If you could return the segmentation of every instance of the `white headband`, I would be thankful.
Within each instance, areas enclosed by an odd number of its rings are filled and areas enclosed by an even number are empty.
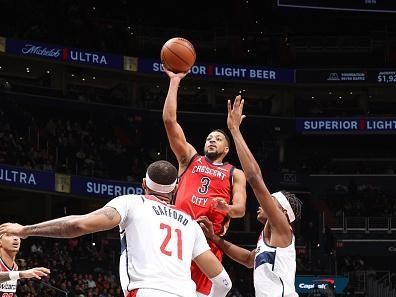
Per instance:
[[[271,196],[275,198],[280,204],[285,210],[286,208],[287,214],[290,222],[291,224],[294,220],[295,222],[295,215],[289,202],[284,194],[280,192],[276,192],[271,194]]]
[[[155,182],[151,180],[147,172],[146,174],[146,183],[147,187],[153,191],[160,193],[169,193],[173,191],[175,187],[177,179],[172,184],[166,185],[162,185]]]

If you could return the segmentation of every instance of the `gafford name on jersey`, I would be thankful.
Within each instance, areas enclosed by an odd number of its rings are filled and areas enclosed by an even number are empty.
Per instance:
[[[189,220],[183,216],[184,215],[179,212],[174,210],[174,209],[164,206],[157,205],[153,205],[152,207],[156,215],[166,216],[172,218],[181,223],[185,226],[189,223]]]

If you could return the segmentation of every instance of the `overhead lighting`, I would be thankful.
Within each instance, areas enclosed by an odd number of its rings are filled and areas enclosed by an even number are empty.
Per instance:
[[[94,76],[91,78],[94,80],[97,78]]]
[[[351,90],[349,94],[352,95],[353,93]]]
[[[50,74],[50,70],[46,70],[46,73],[49,74]]]
[[[72,77],[75,77],[75,74],[71,74]]]
[[[29,73],[30,73],[30,68],[28,67],[26,67],[26,72]]]
[[[315,96],[312,96],[311,99],[315,99]]]
[[[82,81],[85,81],[85,78],[82,78]]]

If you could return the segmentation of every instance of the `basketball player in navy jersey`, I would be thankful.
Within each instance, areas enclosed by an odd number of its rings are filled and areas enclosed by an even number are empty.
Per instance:
[[[239,129],[241,123],[244,117],[242,113],[244,102],[241,97],[237,96],[232,107],[228,100],[228,115],[227,124],[236,145],[237,153],[248,182],[251,186],[260,205],[257,219],[264,224],[264,228],[260,235],[256,249],[252,251],[241,248],[221,238],[214,233],[212,224],[207,217],[203,217],[198,220],[206,236],[213,241],[231,258],[249,268],[254,268],[254,282],[256,297],[294,297],[298,296],[295,290],[295,279],[296,265],[295,240],[291,224],[301,216],[301,201],[293,194],[281,191],[271,194],[265,184],[258,164],[249,149]]]
[[[227,163],[222,163],[229,150],[230,142],[225,132],[218,129],[211,132],[206,138],[203,156],[198,154],[196,149],[187,141],[183,130],[177,121],[177,97],[180,81],[185,77],[187,73],[174,73],[165,69],[166,74],[170,77],[169,87],[163,110],[163,120],[171,148],[179,162],[179,182],[175,200],[175,206],[191,215],[195,219],[201,216],[208,216],[214,225],[215,234],[224,234],[227,228],[225,225],[229,223],[229,218],[239,218],[244,216],[246,200],[246,180],[242,171]],[[206,296],[210,294],[212,284],[196,265],[192,262],[192,279],[196,282],[198,296]],[[212,252],[222,261],[222,251],[213,243],[209,242]]]

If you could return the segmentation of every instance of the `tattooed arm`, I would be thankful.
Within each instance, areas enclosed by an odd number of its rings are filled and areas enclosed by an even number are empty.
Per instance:
[[[121,222],[121,217],[117,210],[111,207],[106,206],[100,209],[84,215],[80,215],[68,216],[32,225],[23,226],[18,224],[12,224],[8,223],[0,225],[0,234],[7,233],[16,235],[22,238],[33,236],[51,237],[60,238],[72,238],[87,234],[111,229],[117,226]]]

